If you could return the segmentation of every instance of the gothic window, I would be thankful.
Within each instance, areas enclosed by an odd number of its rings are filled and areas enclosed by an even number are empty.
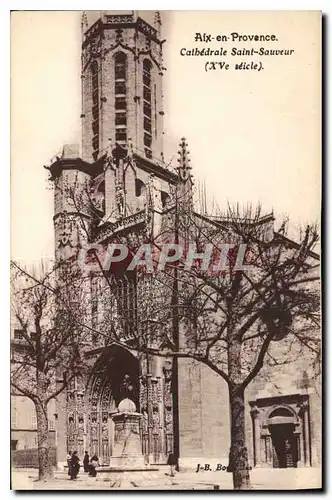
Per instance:
[[[125,275],[122,277],[117,278],[115,283],[118,308],[118,312],[122,326],[125,339],[130,339],[135,333],[137,322],[137,307],[136,284],[136,280],[134,275],[129,276]]]
[[[115,94],[118,95],[125,95],[126,93],[126,87],[125,82],[119,81],[115,81]]]
[[[135,181],[135,193],[136,197],[138,197],[142,195],[142,192],[145,186],[143,182],[141,180],[137,179]]]
[[[124,113],[118,112],[120,113],[116,113],[115,122],[116,125],[125,125],[127,124],[127,120],[126,113]]]
[[[99,71],[98,64],[95,60],[91,65],[92,97],[92,148],[93,152],[92,155],[94,160],[96,161],[98,157],[99,151]]]
[[[126,127],[116,128],[116,142],[126,142],[127,138],[127,136]]]
[[[152,144],[152,138],[151,134],[152,132],[151,119],[152,113],[151,104],[152,100],[151,87],[151,70],[152,66],[151,62],[147,58],[143,62],[143,119],[144,141],[144,145],[145,155],[149,158],[153,157],[152,156],[151,148]]]
[[[161,197],[162,207],[165,208],[168,202],[169,198],[169,197],[168,193],[167,193],[163,191],[161,191]]]
[[[98,279],[97,277],[93,277],[91,281],[91,308],[92,326],[94,329],[98,328],[98,295]],[[92,341],[95,345],[97,342],[97,335],[96,333],[92,333]]]
[[[120,143],[126,143],[127,139],[127,116],[126,112],[127,108],[126,95],[127,65],[127,56],[122,52],[118,52],[114,57],[114,80],[115,102],[115,131],[116,129],[115,138],[116,142]]]
[[[126,98],[124,97],[116,97],[115,100],[115,107],[116,111],[125,111],[126,109]]]
[[[143,84],[147,86],[149,89],[151,85],[151,77],[150,72],[146,71],[143,71]]]
[[[98,121],[94,121],[92,125],[93,135],[94,136],[98,135],[99,133],[99,125]]]
[[[145,117],[144,118],[144,130],[145,130],[150,133],[151,133],[151,120],[149,118]]]
[[[146,117],[152,117],[151,116],[151,104],[148,103],[144,101],[143,106],[143,112]],[[151,118],[147,118],[149,119]]]
[[[152,140],[152,138],[150,134],[148,133],[144,133],[144,145],[149,148],[151,148]]]
[[[150,103],[151,101],[151,90],[147,88],[144,85],[143,94],[143,98],[146,102]]]
[[[115,55],[115,81],[120,80],[126,80],[126,55],[121,52]]]
[[[98,136],[94,136],[92,142],[94,153],[97,153],[95,154],[98,155],[99,139],[99,137]],[[97,155],[96,158],[94,158],[96,161],[97,157]]]

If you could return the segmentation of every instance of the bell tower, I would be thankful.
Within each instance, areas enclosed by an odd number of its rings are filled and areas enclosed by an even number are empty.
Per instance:
[[[132,144],[133,152],[153,161],[161,161],[163,157],[163,105],[162,82],[163,69],[161,30],[161,21],[159,12],[139,13],[135,11],[105,11],[89,13],[90,18],[93,13],[96,19],[90,27],[87,14],[82,15],[82,152],[84,161],[93,162],[103,156],[109,147],[114,147],[118,144],[125,147],[129,140]],[[143,18],[150,18],[148,22]]]

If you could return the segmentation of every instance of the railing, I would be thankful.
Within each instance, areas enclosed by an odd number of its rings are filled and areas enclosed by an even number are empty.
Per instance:
[[[97,239],[100,240],[105,237],[107,237],[118,231],[125,229],[133,225],[144,222],[146,217],[145,209],[141,211],[136,213],[122,219],[114,223],[108,223],[106,228],[102,228],[98,234],[97,232]]]
[[[38,449],[23,449],[21,450],[16,450],[12,451],[12,466],[20,468],[38,468],[39,464],[38,459]],[[57,466],[56,453],[56,447],[50,447],[49,452],[50,462],[52,466]]]
[[[107,24],[130,23],[134,20],[132,15],[107,15],[105,16],[106,22]]]

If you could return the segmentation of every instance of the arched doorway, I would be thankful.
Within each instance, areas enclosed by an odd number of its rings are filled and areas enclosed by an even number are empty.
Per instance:
[[[297,467],[298,459],[298,450],[297,435],[294,434],[295,428],[295,417],[289,409],[284,407],[279,407],[271,412],[269,416],[269,429],[271,436],[273,455],[273,468],[282,468]]]
[[[258,398],[250,402],[253,430],[253,454],[255,467],[270,467],[281,468],[311,466],[311,458],[310,424],[309,411],[309,396],[306,394],[291,394],[278,396]]]
[[[174,449],[174,437],[172,383],[172,362],[141,354],[137,357],[127,349],[113,344],[102,349],[91,351],[91,358],[96,360],[87,374],[72,381],[67,389],[66,415],[67,419],[66,431],[67,451],[77,450],[80,457],[84,456],[84,450],[88,451],[90,455],[97,454],[102,465],[109,465],[113,450],[114,436],[113,422],[110,413],[117,410],[118,405],[124,394],[122,384],[125,378],[129,378],[131,387],[130,398],[135,402],[137,410],[142,416],[140,428],[143,454],[150,464],[165,463],[167,454]],[[95,359],[98,351],[99,359]]]
[[[131,396],[139,412],[139,363],[137,358],[126,349],[113,345],[105,349],[102,355],[97,361],[93,367],[87,387],[87,438],[86,442],[88,450],[90,454],[97,454],[102,465],[108,465],[111,458],[114,439],[114,432],[112,419],[110,417],[110,412],[115,411],[121,399],[121,386],[125,378],[129,378],[132,387]]]

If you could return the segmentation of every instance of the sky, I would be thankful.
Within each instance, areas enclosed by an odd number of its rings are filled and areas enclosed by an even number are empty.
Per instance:
[[[265,212],[273,210],[277,220],[289,215],[292,230],[300,225],[319,220],[320,211],[321,130],[320,87],[320,21],[318,12],[208,12],[172,11],[163,15],[164,63],[167,69],[164,76],[165,144],[165,159],[176,161],[179,139],[184,136],[188,143],[196,186],[205,179],[209,201],[214,199],[222,211],[229,203],[261,203]],[[12,12],[11,24],[11,258],[29,261],[53,256],[53,193],[47,181],[47,172],[43,167],[62,149],[63,143],[80,143],[80,48],[81,40],[79,12],[34,12]],[[253,59],[249,57],[226,57],[232,66],[230,71],[205,71],[204,64],[209,58],[180,55],[180,49],[207,48],[253,48],[250,43],[215,42],[208,44],[194,42],[195,32],[229,35],[234,32],[245,34],[276,34],[278,42],[258,42],[257,47],[295,50],[293,56],[255,58],[264,63],[263,71],[234,71],[234,63]]]

